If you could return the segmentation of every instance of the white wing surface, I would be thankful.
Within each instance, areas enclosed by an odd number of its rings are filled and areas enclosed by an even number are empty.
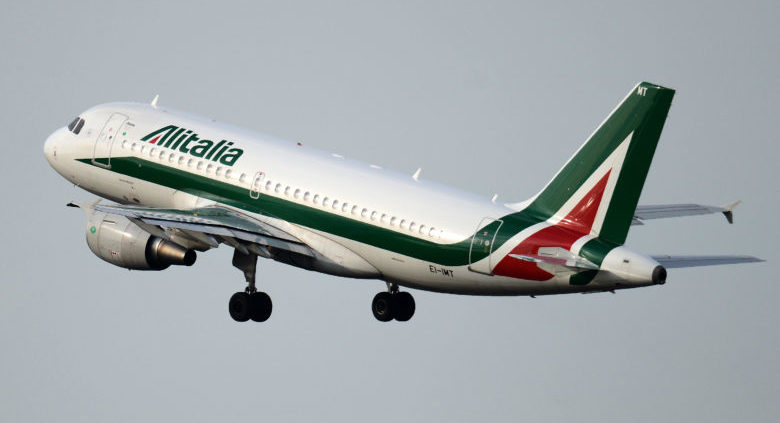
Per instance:
[[[163,230],[167,228],[179,230],[186,236],[214,247],[221,241],[245,253],[250,250],[263,256],[262,248],[275,248],[314,257],[314,251],[300,240],[286,232],[270,224],[222,207],[209,207],[186,210],[150,208],[133,206],[110,205],[96,204],[93,209],[102,212],[126,217],[151,234],[168,239],[168,234]]]

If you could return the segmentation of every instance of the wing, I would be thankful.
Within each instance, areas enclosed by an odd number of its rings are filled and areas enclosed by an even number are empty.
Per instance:
[[[314,252],[310,247],[297,238],[267,222],[256,219],[229,209],[216,206],[185,210],[152,208],[129,206],[95,204],[94,209],[105,213],[124,216],[151,234],[170,240],[170,235],[164,229],[173,229],[192,240],[215,248],[222,241],[245,254],[250,252],[267,257],[267,248],[279,249],[314,257]]]
[[[644,220],[684,216],[703,215],[708,214],[723,213],[729,223],[733,223],[733,210],[741,201],[737,201],[721,207],[695,204],[680,204],[658,205],[643,205],[637,206],[634,217],[632,221],[632,225],[642,225]]]
[[[680,256],[660,255],[651,257],[667,268],[679,268],[703,266],[731,264],[757,262],[762,262],[766,261],[752,256],[737,255],[703,256]]]

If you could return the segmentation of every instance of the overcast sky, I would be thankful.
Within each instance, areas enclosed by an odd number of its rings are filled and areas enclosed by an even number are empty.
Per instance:
[[[583,5],[509,2],[213,2],[209,7],[183,2],[14,2],[5,3],[0,14],[0,122],[5,133],[1,164],[5,236],[0,261],[0,421],[373,421],[530,421],[563,422],[645,421],[772,422],[780,421],[780,349],[777,264],[779,43],[780,8],[776,2],[713,2],[703,5],[641,1]],[[411,322],[382,324],[372,317],[369,304],[384,283],[324,276],[262,259],[258,283],[274,300],[274,315],[265,324],[235,323],[227,313],[228,297],[245,286],[227,245],[201,255],[195,267],[133,273],[98,260],[85,245],[83,213],[64,204],[93,197],[67,183],[47,165],[41,150],[46,136],[92,105],[110,101],[149,101],[159,93],[161,105],[190,111],[412,174],[420,166],[424,177],[508,202],[526,199],[544,185],[635,83],[645,80],[678,89],[640,203],[694,202],[719,205],[742,199],[730,226],[721,215],[656,221],[632,229],[626,245],[649,254],[752,254],[768,259],[767,263],[670,271],[667,285],[607,294],[501,298],[455,296],[414,291],[418,310]]]

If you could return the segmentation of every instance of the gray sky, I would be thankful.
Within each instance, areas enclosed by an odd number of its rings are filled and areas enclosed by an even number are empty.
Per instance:
[[[114,5],[104,2],[6,2],[0,15],[0,51],[2,55],[0,118],[5,135],[1,185],[6,238],[0,264],[0,421],[206,421],[244,419],[271,421],[593,421],[777,421],[780,417],[780,346],[777,271],[777,117],[780,8],[775,1],[699,5],[641,1],[598,5],[430,2],[249,2],[201,6],[183,2],[124,2]],[[41,150],[47,135],[93,104],[121,100],[149,101],[158,92],[162,103],[410,173],[423,166],[423,177],[509,201],[524,200],[544,185],[635,83],[643,79],[678,89],[640,203],[689,202],[724,204],[742,198],[733,227],[720,216],[659,221],[631,229],[627,245],[645,253],[752,254],[769,259],[769,263],[670,271],[667,285],[605,294],[525,298],[462,297],[414,291],[418,312],[408,324],[381,324],[371,316],[370,301],[385,285],[311,273],[263,259],[259,283],[274,299],[274,314],[266,324],[236,324],[227,313],[228,296],[244,287],[241,273],[230,266],[231,250],[225,246],[200,256],[196,267],[158,272],[130,272],[100,261],[85,246],[83,213],[63,207],[68,201],[91,199],[49,169]]]

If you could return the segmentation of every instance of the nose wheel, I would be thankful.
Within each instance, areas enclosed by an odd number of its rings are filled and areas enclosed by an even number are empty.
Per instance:
[[[380,321],[387,322],[394,319],[398,321],[409,321],[414,314],[415,310],[415,302],[413,297],[409,292],[398,292],[397,285],[393,285],[390,292],[381,292],[376,295],[372,302],[372,311],[375,318]]]
[[[269,318],[272,312],[272,302],[270,297],[266,292],[257,291],[255,284],[255,280],[257,259],[257,255],[251,254],[244,254],[237,249],[235,249],[233,259],[233,265],[244,272],[247,284],[247,287],[244,292],[237,292],[231,296],[228,307],[231,318],[238,322],[245,322],[251,320],[257,322],[264,322]]]

